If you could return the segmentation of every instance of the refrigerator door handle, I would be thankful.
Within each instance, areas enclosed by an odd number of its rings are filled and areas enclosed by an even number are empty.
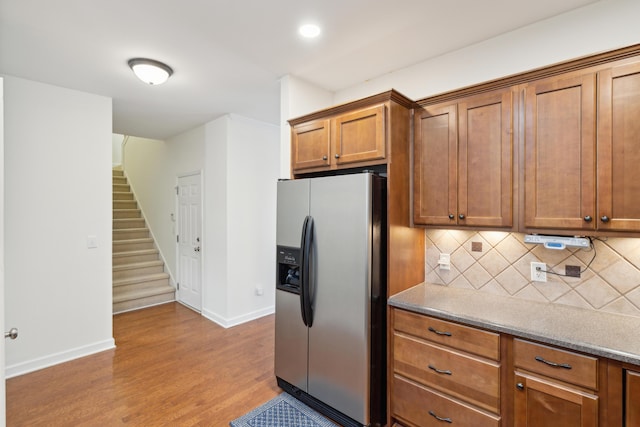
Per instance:
[[[302,247],[300,281],[301,285],[300,294],[301,310],[303,322],[306,326],[311,327],[313,322],[313,312],[311,298],[310,286],[312,275],[312,265],[311,252],[313,243],[314,231],[314,222],[312,216],[306,216],[303,225],[301,246]]]

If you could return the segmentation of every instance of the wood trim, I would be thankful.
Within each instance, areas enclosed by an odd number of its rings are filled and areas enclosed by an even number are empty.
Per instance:
[[[417,106],[415,102],[393,89],[389,91],[367,97],[357,100],[337,105],[302,116],[288,120],[288,123],[292,126],[309,121],[324,118],[355,111],[361,108],[367,108],[374,104],[392,101],[408,109],[416,108]]]

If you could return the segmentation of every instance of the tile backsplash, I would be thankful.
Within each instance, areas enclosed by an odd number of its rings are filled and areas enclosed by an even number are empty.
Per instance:
[[[556,304],[561,304],[640,317],[640,238],[606,238],[592,240],[596,249],[587,250],[572,248],[561,250],[546,249],[541,245],[523,243],[524,234],[489,231],[478,232],[459,230],[426,230],[426,282],[456,287],[475,289],[479,291]],[[579,266],[582,272],[580,278],[547,274],[547,282],[534,282],[530,280],[531,262],[545,262],[548,270],[565,275],[565,265]],[[441,253],[450,254],[451,264],[450,270],[439,269],[438,262]]]

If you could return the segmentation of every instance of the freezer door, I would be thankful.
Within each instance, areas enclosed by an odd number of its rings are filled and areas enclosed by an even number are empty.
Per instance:
[[[303,179],[301,180],[278,181],[277,186],[277,213],[276,236],[276,244],[279,246],[300,247],[302,227],[305,218],[309,213],[309,203],[310,179]]]
[[[314,308],[314,320],[309,332],[309,394],[365,425],[369,424],[370,305],[371,291],[371,263],[372,207],[371,174],[357,174],[311,179],[310,215],[315,219],[315,242],[312,252],[315,274],[312,296]]]
[[[276,289],[275,314],[275,375],[306,392],[307,388],[308,344],[308,329],[302,321],[300,298],[298,294]],[[300,248],[301,236],[303,222],[309,211],[309,180],[304,180],[278,182],[277,193],[277,245]]]

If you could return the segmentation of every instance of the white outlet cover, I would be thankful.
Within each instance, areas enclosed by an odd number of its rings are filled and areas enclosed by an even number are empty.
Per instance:
[[[547,282],[546,263],[538,262],[531,262],[531,280],[538,282]],[[537,270],[538,267],[541,270]]]

